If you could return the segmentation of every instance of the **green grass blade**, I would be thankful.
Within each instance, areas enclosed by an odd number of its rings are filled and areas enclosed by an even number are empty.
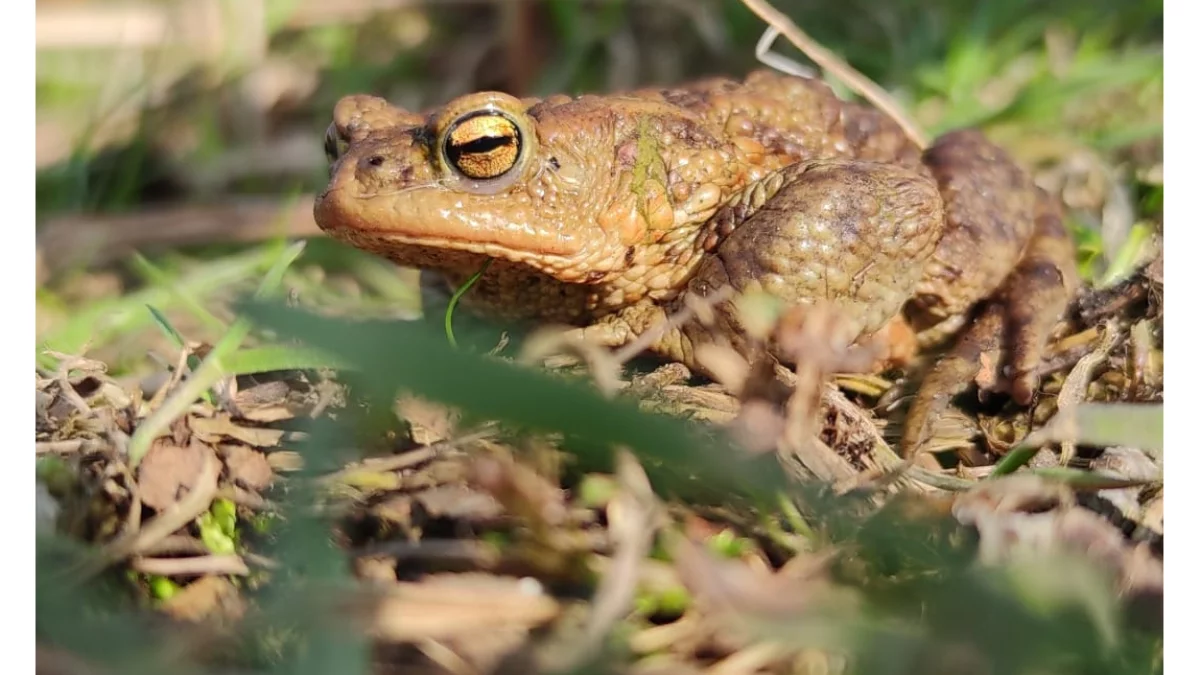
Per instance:
[[[610,400],[586,384],[495,359],[461,352],[448,345],[437,329],[424,322],[353,321],[320,316],[281,304],[250,300],[240,305],[246,316],[263,327],[344,359],[370,378],[373,385],[392,391],[403,389],[435,401],[461,408],[481,418],[500,420],[522,428],[564,434],[610,453],[614,446],[628,446],[646,463],[660,468],[706,490],[769,499],[786,485],[782,472],[773,458],[753,462],[738,459],[731,447],[682,420],[642,412],[634,400]]]
[[[1094,446],[1127,446],[1142,449],[1158,459],[1162,459],[1163,445],[1163,404],[1084,403],[1069,409],[1062,410],[1043,427],[1031,433],[998,462],[989,477],[997,477],[1013,473],[1028,462],[1044,444],[1065,441]]]
[[[147,305],[146,308],[151,314],[156,324],[164,334],[167,337],[174,343],[177,348],[182,349],[186,348],[186,340],[171,323],[164,314],[152,305]]]
[[[132,265],[150,284],[160,286],[169,291],[179,304],[193,315],[205,326],[211,330],[222,332],[227,328],[226,322],[222,320],[211,312],[184,286],[178,284],[176,279],[139,253],[134,253],[131,258]]]
[[[244,349],[230,355],[224,359],[225,370],[232,375],[243,375],[290,370],[304,370],[322,368],[352,369],[356,366],[348,360],[322,350],[296,346],[271,345]]]
[[[457,347],[458,344],[453,332],[453,315],[459,301],[482,276],[486,271],[492,262],[492,258],[488,258],[479,269],[458,288],[456,289],[449,302],[445,311],[444,320],[444,328],[447,339],[449,343],[452,347]]]
[[[274,293],[280,286],[287,271],[303,252],[306,246],[306,242],[301,240],[286,247],[280,254],[267,272],[257,288],[256,297],[265,297]]]
[[[146,288],[111,301],[93,303],[75,314],[63,324],[39,336],[39,364],[49,365],[41,351],[48,349],[65,353],[78,353],[86,343],[105,344],[115,337],[137,330],[154,320],[145,307],[152,304],[162,312],[178,304],[179,296],[171,289],[160,285]],[[243,282],[253,277],[267,266],[269,250],[261,247],[210,263],[174,284],[175,288],[185,288],[194,297],[198,298],[217,290]]]

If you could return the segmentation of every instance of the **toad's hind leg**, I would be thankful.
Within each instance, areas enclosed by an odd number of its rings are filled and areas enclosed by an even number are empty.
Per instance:
[[[877,332],[896,316],[921,282],[923,267],[934,251],[946,221],[936,183],[928,176],[902,165],[830,158],[794,164],[762,179],[720,209],[696,239],[704,248],[703,258],[686,288],[700,298],[727,287],[739,293],[764,292],[789,305],[824,304],[845,320],[846,334],[855,336]],[[710,321],[689,321],[667,332],[650,347],[654,351],[710,375],[695,356],[704,343],[727,343],[739,350],[756,349],[734,300],[727,300],[714,306]],[[654,324],[684,305],[682,297],[666,309],[656,305],[631,307],[588,330],[613,343],[653,329]]]
[[[960,131],[941,137],[927,152],[924,159],[936,177],[946,203],[947,229],[909,311],[915,325],[937,333],[937,321],[952,321],[954,316],[980,304],[952,349],[925,377],[909,410],[902,442],[903,455],[911,455],[928,440],[933,422],[946,410],[953,396],[965,391],[990,356],[992,366],[1005,362],[1004,378],[978,378],[987,389],[1006,390],[1021,404],[1031,403],[1038,379],[1036,371],[1046,342],[1078,284],[1074,258],[1074,249],[1057,201],[1040,189],[1006,154],[975,131]]]

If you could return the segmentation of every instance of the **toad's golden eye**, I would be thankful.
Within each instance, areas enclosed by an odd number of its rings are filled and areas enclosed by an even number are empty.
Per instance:
[[[490,109],[464,115],[452,124],[445,136],[444,151],[446,159],[453,168],[467,178],[482,180],[493,179],[504,175],[517,164],[522,148],[522,136],[517,124],[505,114]]]

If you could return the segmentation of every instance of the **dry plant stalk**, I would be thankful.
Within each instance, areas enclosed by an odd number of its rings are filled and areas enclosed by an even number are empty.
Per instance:
[[[1060,412],[1067,412],[1085,400],[1088,387],[1095,369],[1104,361],[1115,346],[1119,337],[1116,322],[1110,318],[1105,325],[1102,341],[1096,349],[1079,359],[1066,378],[1058,395],[1057,404]],[[1076,445],[1074,441],[1062,441],[1061,446],[1061,465],[1066,466],[1074,456]]]
[[[785,37],[822,69],[833,74],[891,118],[900,126],[911,141],[922,149],[928,147],[928,138],[916,122],[909,118],[887,92],[811,38],[786,16],[764,0],[742,0],[743,4],[752,12]]]
[[[818,437],[822,395],[825,383],[836,373],[867,371],[886,351],[880,333],[857,341],[857,326],[836,309],[826,304],[787,307],[756,339],[760,346],[747,364],[745,377],[736,390],[743,405],[738,417],[731,423],[733,433],[750,450],[774,449],[785,468],[799,478],[811,476],[826,482],[839,483],[851,480],[857,475],[855,468]],[[785,361],[795,364],[792,371],[776,366],[765,348],[770,343]],[[743,313],[752,312],[749,305],[743,305]],[[747,313],[743,323],[754,323]],[[731,350],[728,357],[731,361],[735,358]]]

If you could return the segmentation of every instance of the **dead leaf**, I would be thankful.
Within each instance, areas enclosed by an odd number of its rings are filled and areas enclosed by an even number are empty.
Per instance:
[[[957,496],[951,512],[960,523],[977,528],[980,539],[980,560],[986,564],[1068,555],[1084,557],[1111,573],[1118,588],[1139,593],[1161,593],[1161,559],[1156,563],[1147,562],[1118,528],[1102,516],[1078,505],[1069,489],[1064,486],[1031,474],[1022,474],[981,482],[975,488]]]
[[[1092,471],[1102,476],[1123,480],[1148,482],[1162,479],[1162,467],[1145,453],[1135,448],[1117,446],[1108,448],[1090,464]],[[1100,497],[1112,502],[1122,514],[1134,521],[1141,521],[1140,489],[1135,486],[1116,489],[1102,490],[1097,493]]]
[[[361,580],[380,584],[389,587],[396,582],[396,558],[388,556],[362,556],[353,559],[352,563],[355,577]]]
[[[284,435],[284,430],[237,425],[228,414],[223,413],[211,418],[192,417],[188,419],[188,426],[195,435],[201,440],[214,445],[229,440],[234,440],[253,447],[268,448],[277,446]]]
[[[293,418],[296,414],[285,404],[292,389],[288,382],[281,380],[273,380],[256,384],[239,390],[233,395],[231,403],[238,412],[240,419],[258,422],[270,422]]]
[[[444,441],[453,437],[461,414],[445,406],[410,395],[399,397],[396,406],[397,415],[411,425],[413,441],[420,445],[430,445]]]
[[[677,362],[666,363],[647,373],[636,375],[629,384],[630,391],[641,394],[663,389],[669,386],[676,386],[685,383],[692,377],[692,373],[684,364]]]
[[[639,397],[639,407],[646,412],[658,412],[712,423],[718,425],[728,423],[736,417],[741,405],[736,398],[720,389],[720,385],[714,384],[708,387],[700,387],[684,385],[670,385],[662,389],[646,393],[646,397]]]
[[[120,536],[104,545],[101,555],[86,563],[82,575],[89,576],[99,572],[111,564],[129,556],[152,548],[208,510],[216,493],[221,466],[215,452],[206,446],[201,446],[206,452],[199,453],[203,460],[201,466],[192,476],[193,483],[192,488],[162,510],[154,517],[135,527],[128,527]]]
[[[244,615],[246,607],[235,586],[225,577],[215,576],[206,576],[195,581],[162,603],[161,610],[169,616],[177,620],[195,622],[211,618],[216,618],[236,620]]]
[[[285,404],[276,404],[250,408],[239,408],[240,414],[240,418],[249,421],[261,423],[271,423],[295,418],[295,412]]]
[[[378,604],[369,630],[376,638],[389,641],[443,640],[504,629],[528,630],[548,622],[559,614],[560,608],[557,601],[543,592],[539,584],[531,579],[516,579],[487,575],[464,575],[442,574],[428,577],[420,583],[399,583],[378,592]]]
[[[271,483],[274,475],[271,464],[264,453],[243,445],[235,444],[224,444],[220,447],[229,480],[248,489],[259,491],[266,489]]]
[[[435,518],[449,518],[462,521],[473,522],[487,521],[497,517],[503,513],[503,507],[490,495],[459,485],[443,485],[431,488],[414,495],[413,499],[423,507],[428,515]]]
[[[800,615],[812,610],[833,588],[827,574],[826,560],[805,570],[807,574],[796,574],[794,568],[786,574],[758,570],[742,561],[719,559],[702,545],[684,537],[677,537],[671,547],[680,580],[686,588],[708,607],[714,611],[782,618]]]
[[[186,446],[181,446],[166,438],[155,439],[137,470],[139,492],[143,503],[160,512],[175,503],[185,494],[194,489],[207,458],[217,461],[213,448],[194,440]]]
[[[529,520],[533,527],[551,527],[563,524],[568,516],[564,492],[533,470],[507,456],[494,456],[479,459],[471,464],[469,478],[471,484],[491,495],[510,513]]]
[[[303,457],[299,452],[286,450],[272,452],[266,457],[269,464],[274,471],[297,471],[303,467]]]

